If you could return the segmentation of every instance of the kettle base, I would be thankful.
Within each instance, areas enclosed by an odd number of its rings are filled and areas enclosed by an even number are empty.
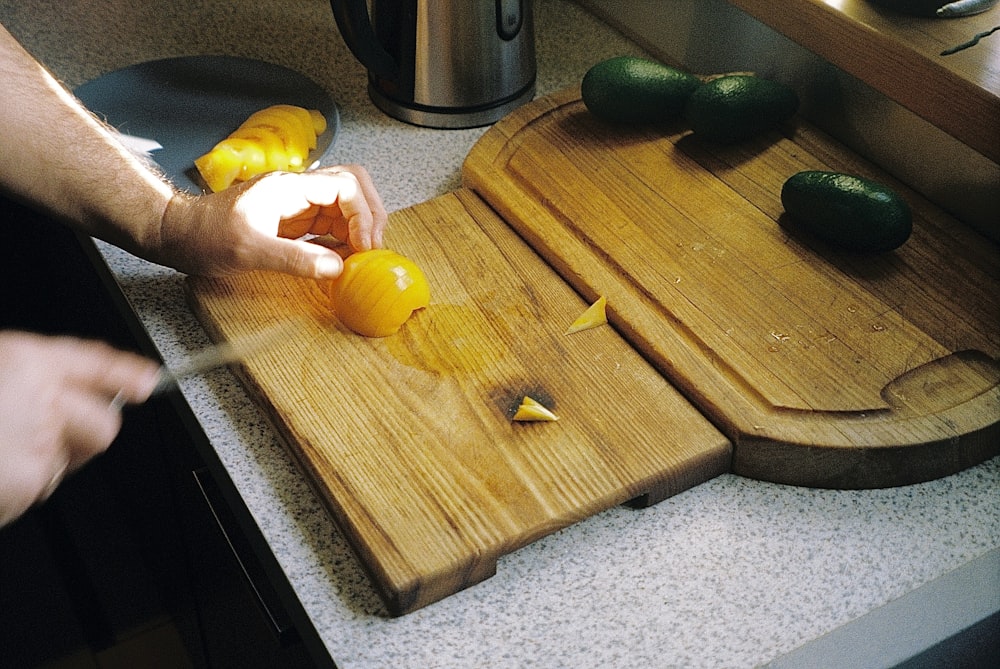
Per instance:
[[[370,82],[368,88],[369,96],[377,108],[393,118],[418,126],[439,129],[464,129],[491,125],[518,107],[532,100],[535,93],[535,83],[533,80],[528,86],[513,95],[486,106],[456,108],[452,107],[430,107],[412,103],[403,103],[387,96]]]

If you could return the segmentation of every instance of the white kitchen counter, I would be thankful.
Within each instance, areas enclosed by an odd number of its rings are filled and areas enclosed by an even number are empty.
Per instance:
[[[182,391],[332,657],[340,668],[609,667],[751,667],[766,663],[1000,547],[1000,457],[946,479],[892,490],[836,491],[787,487],[725,475],[645,510],[616,508],[556,533],[501,559],[494,578],[402,618],[390,619],[347,544],[257,408],[228,370],[183,382]],[[301,71],[330,90],[341,109],[342,128],[330,160],[362,163],[370,169],[390,211],[409,206],[458,187],[461,161],[483,130],[441,131],[415,128],[382,116],[366,98],[364,72],[343,46],[326,0],[273,0],[236,3],[182,0],[165,3],[53,3],[48,0],[1,0],[0,20],[71,87],[128,64],[168,56],[223,53],[267,60]],[[166,362],[177,362],[209,341],[184,301],[182,276],[101,244],[103,257]],[[613,55],[641,50],[567,0],[536,0],[540,95],[578,83],[591,64]]]

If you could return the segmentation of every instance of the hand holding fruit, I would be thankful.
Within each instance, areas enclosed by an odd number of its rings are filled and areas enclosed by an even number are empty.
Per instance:
[[[369,174],[361,166],[338,166],[297,174],[279,172],[262,175],[215,193],[193,197],[179,194],[172,199],[163,217],[158,250],[151,254],[158,261],[187,273],[220,276],[250,270],[270,270],[311,278],[335,278],[342,271],[342,261],[339,255],[321,245],[298,239],[304,235],[330,235],[357,251],[380,247],[388,216]]]

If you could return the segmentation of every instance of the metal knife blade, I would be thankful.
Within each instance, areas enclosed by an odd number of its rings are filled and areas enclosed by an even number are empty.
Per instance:
[[[274,344],[280,339],[288,336],[293,327],[293,323],[283,323],[244,337],[211,345],[189,357],[186,361],[172,368],[165,364],[160,366],[157,383],[149,397],[154,397],[175,388],[179,380],[188,377],[198,375],[219,367],[243,360]],[[112,400],[111,405],[112,409],[121,409],[126,403],[119,392]]]

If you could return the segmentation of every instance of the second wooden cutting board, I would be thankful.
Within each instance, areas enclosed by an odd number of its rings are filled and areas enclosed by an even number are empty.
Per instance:
[[[734,441],[734,473],[783,483],[844,488],[900,485],[948,475],[1000,452],[1000,249],[901,184],[804,123],[727,147],[698,141],[681,122],[668,127],[631,128],[600,122],[588,113],[576,90],[568,90],[518,109],[491,129],[471,152],[464,165],[464,181],[496,209],[581,295],[606,295],[613,321],[626,337]],[[847,253],[808,237],[784,214],[779,194],[786,178],[809,168],[865,175],[898,190],[914,211],[914,234],[900,250],[880,255]]]
[[[259,273],[224,279],[188,279],[192,307],[215,339],[237,339],[286,320],[300,324],[290,339],[245,361],[238,371],[250,393],[268,412],[365,565],[392,613],[406,613],[493,575],[498,557],[571,523],[632,499],[650,504],[729,470],[731,444],[609,326],[567,336],[563,332],[587,305],[471,191],[460,191],[393,214],[387,244],[415,260],[429,278],[433,303],[390,338],[368,339],[347,332],[333,317],[324,285],[280,275]],[[511,423],[511,415],[525,394],[552,408],[561,420],[553,423]]]

